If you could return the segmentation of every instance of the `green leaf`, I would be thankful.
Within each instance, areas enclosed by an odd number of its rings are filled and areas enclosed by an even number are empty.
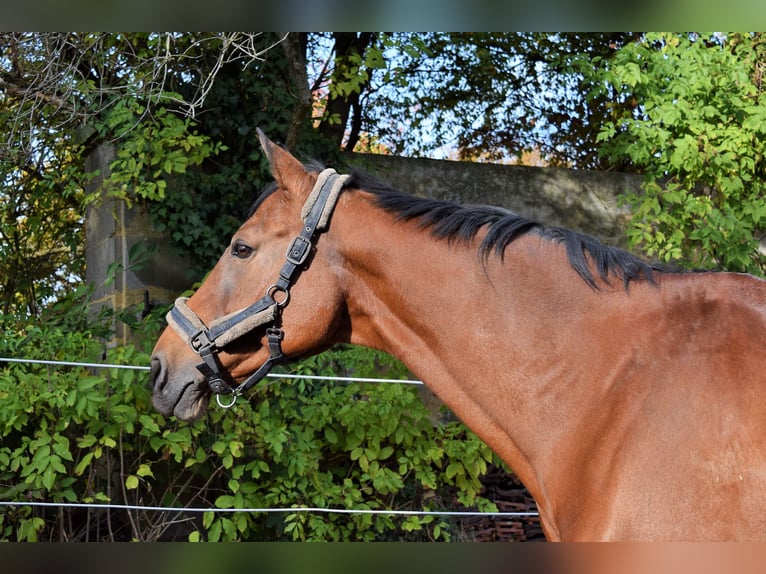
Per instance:
[[[67,470],[61,462],[61,458],[56,455],[52,455],[49,460],[49,464],[52,469],[56,472],[62,474],[66,474]]]
[[[71,453],[69,450],[69,444],[67,438],[59,435],[57,435],[53,443],[53,451],[62,459],[70,461],[74,461]]]
[[[126,489],[131,490],[137,489],[139,485],[139,480],[138,476],[134,475],[129,475],[125,481],[125,485]]]
[[[113,448],[117,446],[117,442],[111,437],[107,436],[103,436],[98,442],[104,446],[106,447]]]
[[[204,512],[203,515],[203,528],[209,529],[216,517],[216,513],[212,512]]]
[[[222,527],[221,518],[217,518],[211,525],[207,532],[208,541],[215,542],[220,540]]]
[[[94,454],[93,452],[86,452],[83,456],[79,463],[75,466],[74,473],[76,476],[80,476],[84,471],[90,464],[93,458]]]
[[[459,474],[463,475],[465,471],[462,463],[458,461],[452,461],[447,467],[445,473],[447,478],[452,478]]]
[[[89,434],[84,436],[77,439],[77,446],[81,448],[87,448],[96,444],[98,439],[91,434]]]
[[[241,441],[235,440],[237,441],[230,441],[229,446],[230,451],[232,456],[238,458],[242,456],[242,450],[244,445]]]
[[[325,439],[331,444],[337,444],[338,440],[338,439],[337,435],[333,429],[329,427],[325,427],[324,432]]]
[[[156,422],[153,418],[148,415],[144,414],[139,414],[138,419],[144,430],[149,433],[159,433],[160,429]]]
[[[148,476],[154,478],[154,475],[149,465],[145,463],[140,465],[135,474],[140,477],[144,477]]]
[[[641,76],[642,76],[640,68],[638,64],[634,62],[629,62],[624,65],[620,71],[622,81],[629,86],[633,87],[641,81]]]
[[[228,495],[220,495],[215,501],[215,507],[224,509],[228,508],[233,508],[235,505],[235,500],[234,496]]]
[[[50,457],[51,449],[50,445],[44,445],[36,450],[34,454],[31,462],[32,466],[41,467],[47,466],[47,462],[49,457]]]
[[[48,466],[43,472],[42,479],[42,484],[45,489],[49,491],[53,489],[56,479],[56,471],[52,466]]]

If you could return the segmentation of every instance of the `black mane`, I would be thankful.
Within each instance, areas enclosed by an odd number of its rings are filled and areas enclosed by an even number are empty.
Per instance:
[[[546,227],[539,223],[526,219],[503,208],[488,206],[471,206],[413,196],[395,190],[364,173],[354,172],[346,187],[363,189],[374,194],[377,205],[402,221],[416,220],[422,229],[429,228],[433,237],[453,242],[467,242],[473,239],[481,229],[487,227],[488,231],[479,247],[479,255],[485,259],[493,253],[502,258],[506,247],[519,237],[534,232],[544,238],[564,244],[571,265],[587,284],[597,290],[598,286],[591,270],[591,264],[603,281],[608,283],[610,275],[620,278],[627,290],[630,281],[644,279],[654,284],[653,272],[661,270],[658,266],[649,264],[624,250],[604,245],[594,237],[564,228]]]

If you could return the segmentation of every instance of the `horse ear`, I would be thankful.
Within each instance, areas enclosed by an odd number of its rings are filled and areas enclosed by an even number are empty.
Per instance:
[[[281,189],[287,191],[297,191],[302,190],[304,185],[308,185],[310,192],[311,184],[309,176],[303,165],[285,149],[271,141],[263,132],[259,127],[256,130],[260,143],[269,162],[272,174]]]

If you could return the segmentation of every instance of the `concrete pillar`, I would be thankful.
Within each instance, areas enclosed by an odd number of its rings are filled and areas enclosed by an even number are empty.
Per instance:
[[[86,213],[86,282],[95,289],[91,308],[94,313],[104,307],[119,312],[128,309],[139,315],[146,305],[163,305],[172,302],[178,294],[191,287],[195,279],[188,270],[183,257],[170,247],[166,238],[153,229],[148,213],[136,202],[130,208],[124,201],[104,196],[99,201],[88,206]],[[100,189],[104,177],[108,177],[110,164],[115,159],[115,147],[110,144],[101,144],[94,149],[87,161],[87,169],[101,174],[91,183],[93,191]],[[135,266],[129,255],[134,247],[141,242],[153,251],[143,265]],[[124,344],[130,340],[129,328],[123,323],[116,320],[113,344]],[[112,274],[113,281],[107,282]]]

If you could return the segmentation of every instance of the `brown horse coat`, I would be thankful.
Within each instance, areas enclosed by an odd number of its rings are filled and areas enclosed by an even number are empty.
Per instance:
[[[672,274],[658,271],[625,253],[566,230],[549,230],[501,210],[463,207],[404,196],[354,176],[340,196],[327,231],[320,236],[309,264],[296,281],[282,315],[284,353],[295,358],[318,352],[339,341],[379,348],[400,359],[515,471],[537,501],[548,540],[719,540],[766,539],[766,283],[750,276],[721,273]],[[236,310],[261,297],[284,259],[285,247],[301,227],[300,210],[317,178],[289,154],[263,139],[278,187],[262,199],[189,305],[206,323]],[[158,341],[152,358],[155,408],[183,419],[196,418],[207,405],[210,391],[195,366],[200,358],[169,328]],[[268,356],[261,330],[228,345],[218,358],[234,379],[243,379]]]

